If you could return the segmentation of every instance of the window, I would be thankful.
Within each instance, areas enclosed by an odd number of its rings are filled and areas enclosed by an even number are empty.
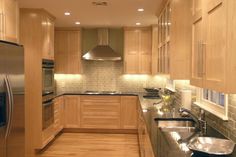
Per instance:
[[[223,93],[222,93],[207,89],[203,89],[199,88],[197,90],[197,101],[194,103],[198,106],[220,118],[224,120],[228,120],[228,95]]]

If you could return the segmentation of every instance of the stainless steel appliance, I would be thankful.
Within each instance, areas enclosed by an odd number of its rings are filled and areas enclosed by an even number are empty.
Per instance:
[[[54,61],[50,60],[45,60],[45,58],[42,62],[42,71],[43,69],[42,74],[43,74],[42,76],[43,92],[42,90],[43,94],[44,95],[48,95],[46,94],[54,93]]]
[[[54,111],[53,98],[52,98],[50,99],[49,99],[43,102],[43,113],[42,111],[43,115],[42,114],[43,121],[43,128],[42,128],[43,130],[46,129],[54,123]]]
[[[0,157],[25,157],[25,117],[24,110],[25,112],[24,93],[24,51],[22,46],[12,43],[0,41]]]
[[[121,55],[113,50],[109,45],[109,30],[105,28],[101,28],[99,29],[98,30],[98,42],[99,42],[97,46],[96,46],[88,52],[81,57],[85,60],[105,61],[117,61],[122,60],[122,59]]]

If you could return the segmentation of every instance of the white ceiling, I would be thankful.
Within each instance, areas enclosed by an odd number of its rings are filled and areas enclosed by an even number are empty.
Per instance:
[[[81,22],[81,26],[90,27],[95,27],[108,26],[106,27],[135,26],[135,22],[139,22],[144,26],[155,24],[157,23],[157,18],[155,14],[162,1],[163,0],[101,0],[108,2],[108,6],[93,6],[91,3],[98,0],[18,0],[21,8],[44,8],[49,12],[56,17],[56,27],[75,27],[75,21]],[[67,11],[71,12],[71,16],[65,16],[63,13]],[[138,12],[137,9],[139,8],[143,8],[146,10],[143,12]]]

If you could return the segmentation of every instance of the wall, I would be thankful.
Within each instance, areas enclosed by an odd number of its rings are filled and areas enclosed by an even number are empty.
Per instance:
[[[57,92],[77,92],[89,90],[102,91],[110,91],[133,92],[143,92],[144,87],[165,87],[165,78],[159,76],[143,75],[123,75],[123,62],[119,61],[118,62],[108,61],[104,62],[100,61],[83,61],[83,68],[84,74],[80,75],[55,75],[57,86]]]

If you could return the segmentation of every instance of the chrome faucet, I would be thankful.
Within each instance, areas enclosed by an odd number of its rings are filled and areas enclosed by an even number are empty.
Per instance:
[[[198,132],[199,130],[201,135],[205,135],[207,131],[207,124],[205,120],[205,111],[202,109],[200,109],[200,118],[199,118],[193,114],[192,113],[190,110],[184,108],[180,108],[179,111],[182,116],[184,113],[188,113],[186,114],[194,119],[193,120],[196,124],[196,129]]]

